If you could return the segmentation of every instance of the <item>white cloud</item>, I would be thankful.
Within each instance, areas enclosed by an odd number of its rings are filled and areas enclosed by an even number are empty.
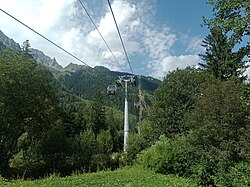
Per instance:
[[[177,39],[176,35],[172,33],[171,33],[169,28],[166,27],[159,31],[157,30],[145,29],[145,32],[143,40],[144,40],[145,47],[149,54],[150,59],[155,60],[161,60],[166,56],[171,54],[171,48],[174,43]]]
[[[134,34],[135,27],[139,26],[139,20],[133,19],[135,12],[135,5],[127,2],[123,0],[117,0],[112,3],[112,8],[116,16],[116,20],[126,47],[127,51],[131,54],[140,50],[140,44],[137,42],[131,39]],[[111,49],[113,53],[123,67],[128,67],[126,61],[124,53],[116,28],[111,12],[110,12],[108,8],[105,14],[100,20],[97,24],[99,30]],[[99,65],[103,65],[114,70],[121,70],[118,65],[115,61],[111,53],[107,48],[100,36],[97,30],[92,30],[85,38],[86,43],[87,41],[88,46],[94,49],[99,49],[94,51],[95,54],[91,54],[92,59],[93,55],[97,56],[99,60],[98,61]],[[90,54],[86,52],[85,57],[90,55]]]
[[[0,8],[4,10],[43,35],[61,46],[62,40],[62,35],[65,31],[63,28],[63,24],[70,23],[65,17],[70,15],[65,14],[69,8],[73,6],[76,0],[57,0],[53,1],[47,0],[38,0],[34,1],[30,0],[0,0]],[[27,39],[29,39],[32,47],[39,49],[43,51],[50,56],[59,59],[73,59],[65,54],[54,46],[47,42],[39,36],[11,18],[4,13],[0,12],[0,29],[8,36],[13,39],[20,44]]]
[[[11,0],[13,1],[5,0],[1,0],[0,8],[1,6],[1,8],[28,25],[33,28],[44,34],[50,31],[50,30],[56,22],[60,21],[61,17],[65,14],[64,13],[70,5],[71,7],[75,0],[57,0],[53,1],[49,0],[39,0],[35,1],[29,0]],[[27,29],[7,16],[7,15],[2,14],[1,17],[1,21],[6,22],[4,23],[11,21],[16,26],[22,31],[26,30],[27,32]],[[15,33],[19,37],[21,36],[17,30],[9,30]]]
[[[91,66],[102,65],[114,70],[122,70],[119,66],[95,29],[81,6],[77,0],[13,0],[0,0],[0,7],[25,23],[73,54],[78,57]],[[170,27],[155,24],[153,18],[157,11],[156,6],[157,0],[146,1],[134,0],[113,0],[112,7],[129,56],[136,55],[147,59],[144,63],[142,74],[152,75],[158,77],[162,77],[168,72],[178,67],[181,68],[185,66],[192,65],[198,60],[197,52],[201,50],[199,47],[200,38],[186,36],[185,40],[186,50],[186,55],[174,56],[174,46],[180,39],[179,33],[174,33]],[[56,57],[57,61],[64,66],[71,62],[80,64],[80,62],[66,54],[26,28],[4,14],[0,11],[0,29],[8,36],[21,43],[27,39],[29,39],[32,47],[44,51],[44,53],[52,57]],[[129,67],[127,63],[113,19],[106,1],[101,1],[82,1],[88,9],[98,28],[109,45],[122,67],[122,69],[129,71]],[[103,12],[96,11],[96,8],[90,5],[97,4],[102,7],[95,7],[99,10]],[[136,68],[133,72],[137,72]]]
[[[187,47],[185,51],[186,52],[188,53],[199,54],[203,53],[205,50],[205,48],[201,46],[203,42],[203,39],[197,36],[192,37],[187,35],[187,36],[184,37],[180,40],[183,40],[183,43],[188,46]]]
[[[152,76],[161,79],[166,76],[166,74],[178,68],[181,69],[183,69],[189,66],[196,66],[200,60],[199,56],[197,55],[183,55],[179,56],[169,56],[165,57],[162,61],[154,61],[154,63],[152,63],[148,64],[148,68],[152,70]]]

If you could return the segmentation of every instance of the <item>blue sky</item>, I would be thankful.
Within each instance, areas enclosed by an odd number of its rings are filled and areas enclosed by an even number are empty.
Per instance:
[[[152,76],[161,79],[169,72],[177,68],[184,68],[188,66],[194,66],[201,61],[198,54],[203,53],[204,49],[200,45],[205,36],[208,34],[207,28],[200,26],[202,22],[202,16],[210,17],[212,13],[212,7],[206,4],[206,0],[110,0],[115,15],[123,38],[134,73]],[[4,0],[0,0],[0,8],[11,14],[81,59],[92,67],[99,65],[105,66],[112,70],[114,70],[130,72],[111,14],[106,0],[82,0],[94,21],[118,60],[122,68],[118,65],[93,26],[79,3],[79,0]],[[81,64],[43,39],[4,14],[0,11],[0,29],[8,36],[21,44],[28,38],[32,47],[39,49],[52,58],[55,57],[60,65],[65,66],[71,62]]]
[[[195,35],[198,35],[207,34],[207,33],[206,29],[202,29],[201,30],[200,25],[202,22],[202,16],[211,17],[212,11],[212,7],[209,5],[207,5],[205,0],[188,0],[190,1],[184,0],[161,0],[157,2],[157,7],[158,13],[155,19],[158,19],[160,24],[166,24],[166,23],[177,30],[182,31],[186,31]]]

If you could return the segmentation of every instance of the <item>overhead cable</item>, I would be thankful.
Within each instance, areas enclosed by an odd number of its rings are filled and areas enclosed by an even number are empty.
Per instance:
[[[57,44],[55,43],[51,40],[41,34],[30,27],[16,18],[5,11],[1,9],[0,10],[1,11],[18,22],[26,27],[32,31],[37,34],[41,37],[43,38],[52,44],[60,49],[66,53],[80,62],[91,68],[92,68],[92,67],[82,60],[73,54],[69,52]],[[98,70],[93,69],[96,71]]]
[[[117,63],[120,67],[123,72],[124,72],[123,68],[122,67],[115,56],[108,44],[99,30],[95,23],[91,17],[89,13],[84,5],[81,0],[79,0],[80,3],[83,8],[91,21],[97,31],[101,37],[103,41],[111,53],[113,57]]]
[[[129,60],[127,52],[122,38],[119,30],[118,25],[115,18],[111,5],[109,0],[107,0],[112,14],[116,27],[119,35],[119,37],[121,41],[125,55],[126,55],[126,58],[129,65],[130,69],[133,75],[133,72],[131,64]]]

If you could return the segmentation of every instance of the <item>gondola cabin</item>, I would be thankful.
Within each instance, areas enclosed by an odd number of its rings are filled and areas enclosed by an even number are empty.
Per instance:
[[[116,95],[117,93],[117,86],[115,85],[109,85],[107,88],[107,94],[110,95]]]

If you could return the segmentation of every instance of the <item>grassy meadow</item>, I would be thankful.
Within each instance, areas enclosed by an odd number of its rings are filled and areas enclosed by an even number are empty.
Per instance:
[[[122,186],[129,187],[173,187],[190,187],[197,186],[193,180],[189,179],[184,179],[180,177],[169,175],[156,174],[152,171],[147,170],[140,167],[135,166],[131,167],[126,167],[122,169],[119,169],[115,171],[105,171],[101,172],[70,176],[61,178],[53,176],[45,179],[37,180],[18,180],[8,181],[0,180],[0,186],[4,186],[6,187],[10,186],[23,187],[72,187],[76,186],[89,187],[113,187],[117,186],[118,187]]]

